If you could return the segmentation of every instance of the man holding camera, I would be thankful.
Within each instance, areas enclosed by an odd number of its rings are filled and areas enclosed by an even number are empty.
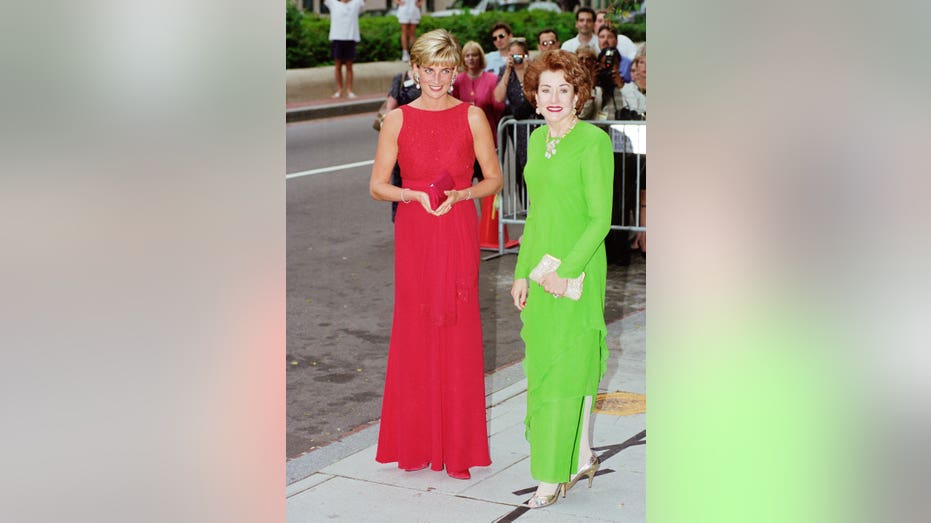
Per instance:
[[[515,120],[524,120],[534,118],[535,114],[535,106],[528,101],[523,91],[523,82],[529,66],[530,58],[529,48],[524,38],[516,38],[511,40],[508,49],[508,56],[498,75],[499,79],[493,93],[496,102],[505,102],[507,107],[505,114],[510,114]],[[526,206],[526,194],[524,190],[523,169],[527,159],[526,152],[528,135],[536,127],[533,123],[519,129],[514,126],[507,126],[508,137],[504,142],[505,148],[513,148],[515,155],[514,179],[519,201],[522,206]]]
[[[616,61],[617,69],[624,81],[625,82],[631,82],[630,69],[633,57],[627,58],[618,48],[618,34],[615,28],[610,24],[604,24],[598,31],[598,43],[601,50],[612,48],[617,52],[617,59]]]
[[[621,56],[617,49],[613,47],[608,47],[601,50],[597,58],[595,78],[595,91],[597,99],[596,105],[599,109],[595,116],[596,120],[616,119],[616,113],[623,105],[623,99],[621,95],[621,90],[625,83],[618,70],[618,66]]]
[[[529,49],[525,38],[516,38],[511,40],[507,48],[508,52],[504,65],[498,72],[498,82],[494,91],[494,97],[497,102],[506,102],[507,106],[506,114],[510,114],[519,120],[533,117],[535,111],[534,106],[527,101],[523,93],[522,86],[530,59]]]

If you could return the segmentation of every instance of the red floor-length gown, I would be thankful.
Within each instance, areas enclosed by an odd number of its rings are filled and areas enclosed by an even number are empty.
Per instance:
[[[482,336],[478,297],[478,273],[479,257],[477,213],[472,200],[455,203],[449,213],[438,217],[427,213],[417,201],[399,205],[395,225],[395,304],[376,460],[382,463],[397,462],[400,469],[418,469],[430,464],[433,470],[462,471],[470,467],[490,465],[485,410]],[[443,111],[429,111],[402,105],[403,122],[398,139],[398,159],[404,187],[423,189],[444,169],[454,178],[456,190],[470,187],[475,156],[468,116],[469,104],[462,103]]]

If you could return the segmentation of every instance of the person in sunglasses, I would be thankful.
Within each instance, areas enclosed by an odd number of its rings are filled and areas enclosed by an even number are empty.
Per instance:
[[[496,50],[485,54],[485,60],[486,64],[485,71],[491,72],[497,74],[501,67],[505,65],[505,62],[508,55],[508,49],[509,43],[512,38],[512,31],[509,25],[502,20],[494,24],[490,32],[492,40]]]
[[[551,50],[560,49],[560,42],[556,31],[550,28],[546,28],[538,32],[537,37],[538,46],[537,48],[540,53]]]

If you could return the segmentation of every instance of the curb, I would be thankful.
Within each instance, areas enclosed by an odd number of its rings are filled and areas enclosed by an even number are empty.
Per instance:
[[[344,437],[327,445],[286,461],[286,484],[290,489],[296,483],[309,477],[321,469],[377,443],[378,432],[380,425],[380,418],[369,423],[356,428]],[[485,376],[486,409],[498,404],[525,390],[526,386],[521,360],[498,368]]]
[[[374,99],[369,99],[303,107],[288,109],[286,111],[286,123],[339,116],[375,112],[385,100],[385,98],[378,98]]]
[[[320,470],[377,443],[380,418],[350,431],[346,436],[327,445],[286,461],[286,476],[287,498],[310,487],[300,483]],[[521,360],[500,367],[485,376],[485,391],[486,409],[500,404],[526,391],[526,379]],[[633,312],[606,325],[608,337],[620,337],[624,331],[631,332],[641,328],[645,321],[645,309]]]

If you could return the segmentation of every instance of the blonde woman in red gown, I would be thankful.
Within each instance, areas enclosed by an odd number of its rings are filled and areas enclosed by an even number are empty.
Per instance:
[[[388,113],[383,122],[370,181],[370,193],[375,200],[400,202],[395,220],[395,304],[376,458],[379,463],[394,463],[403,470],[418,470],[428,466],[458,479],[470,479],[469,467],[490,465],[485,414],[483,349],[478,296],[479,240],[477,214],[473,199],[494,195],[503,185],[490,127],[482,110],[449,95],[461,60],[459,45],[451,34],[441,29],[422,34],[411,48],[411,68],[422,94],[418,99]],[[446,201],[432,206],[428,186],[445,172],[451,176],[455,188],[443,192]],[[403,188],[390,185],[390,174],[397,160],[403,174]],[[473,163],[477,160],[485,175],[484,180],[472,186]]]

